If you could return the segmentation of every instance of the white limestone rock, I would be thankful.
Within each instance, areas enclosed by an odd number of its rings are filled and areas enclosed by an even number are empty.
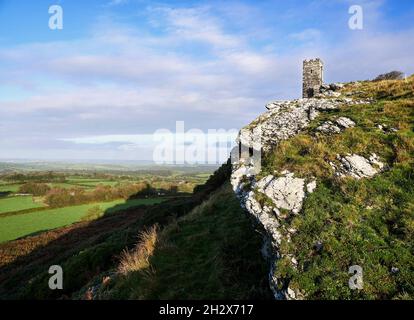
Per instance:
[[[318,131],[327,134],[336,134],[341,132],[341,128],[330,121],[327,121],[315,129]]]
[[[276,178],[272,176],[268,176],[264,178],[257,183],[258,190],[263,193],[272,200],[275,205],[277,209],[285,209],[291,211],[296,214],[301,210],[304,197],[305,197],[304,186],[305,180],[300,178],[295,178],[293,173],[288,173],[281,177]]]
[[[230,181],[232,185],[233,189],[234,192],[239,193],[245,184],[244,182],[243,184],[243,180],[251,180],[251,179],[255,173],[255,171],[253,167],[249,167],[242,165],[236,170],[234,170],[231,176]]]
[[[251,124],[240,131],[237,142],[252,147],[256,144],[256,147],[262,146],[264,151],[268,151],[274,145],[295,135],[303,129],[308,126],[311,120],[315,119],[319,112],[327,110],[334,110],[338,109],[340,105],[345,103],[344,99],[329,99],[306,98],[287,101],[274,101],[267,104],[266,107],[268,111],[256,118]]]
[[[261,207],[260,203],[255,199],[254,192],[251,191],[246,194],[245,199],[245,206],[246,210],[255,217],[265,230],[270,236],[272,245],[276,247],[280,245],[282,237],[278,229],[280,224],[277,218],[270,208]]]
[[[379,161],[376,155],[370,157],[370,160],[356,154],[351,154],[353,155],[348,155],[344,157],[339,157],[340,165],[339,172],[338,172],[340,176],[349,176],[353,177],[357,179],[373,177],[376,174],[384,167],[383,163]],[[373,165],[377,165],[378,169],[373,166]]]
[[[309,193],[313,193],[316,188],[317,184],[315,179],[314,181],[311,182],[306,185],[307,192]]]
[[[372,153],[369,158],[370,163],[373,165],[378,167],[380,169],[378,170],[383,170],[385,167],[384,163],[381,162],[379,156],[374,153]]]
[[[340,117],[334,121],[340,126],[344,128],[348,128],[355,127],[355,122],[350,119],[346,117]]]
[[[344,117],[339,117],[338,119],[334,120],[334,122],[331,121],[327,121],[318,127],[316,130],[323,133],[330,134],[336,134],[341,132],[342,130],[353,127],[355,126],[355,122],[348,118]]]

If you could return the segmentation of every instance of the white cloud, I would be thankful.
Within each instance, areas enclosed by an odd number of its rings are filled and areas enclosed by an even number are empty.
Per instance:
[[[312,28],[311,28],[300,31],[302,32],[293,33],[289,36],[293,39],[303,42],[315,42],[320,40],[322,35],[322,33],[320,30]]]
[[[113,6],[117,6],[122,5],[129,3],[129,0],[112,0],[105,5],[109,7]]]
[[[212,46],[216,49],[238,48],[244,45],[244,40],[242,37],[227,33],[223,30],[222,22],[212,16],[209,7],[181,8],[180,9],[167,7],[155,7],[150,10],[153,14],[160,15],[166,20],[167,24],[166,30],[170,32],[172,36],[176,37],[181,41],[197,41],[204,42]]]
[[[319,56],[325,60],[326,81],[343,81],[369,78],[395,68],[409,74],[414,72],[414,63],[412,59],[414,30],[395,31],[372,26],[380,21],[377,7],[367,1],[367,29],[360,33],[348,31],[342,33],[331,43],[325,39],[332,35],[328,29],[307,28],[294,32],[290,29],[285,38],[273,36],[269,30],[258,27],[249,18],[249,10],[240,7],[243,22],[237,21],[237,10],[231,12],[231,22],[224,16],[215,15],[212,7],[181,8],[157,7],[147,9],[152,25],[146,29],[115,23],[107,19],[98,19],[87,38],[67,41],[23,44],[0,49],[0,86],[7,84],[20,89],[0,97],[1,132],[9,132],[10,139],[37,136],[59,139],[63,137],[79,137],[63,140],[67,144],[81,146],[117,144],[115,151],[128,152],[147,142],[144,138],[121,141],[125,136],[107,135],[113,133],[148,133],[182,119],[198,124],[201,129],[220,127],[242,127],[264,110],[263,106],[268,100],[300,97],[301,91],[301,63],[303,58]],[[12,143],[0,142],[0,149],[12,148]],[[254,43],[257,38],[267,40],[263,47]],[[230,30],[234,20],[241,29]],[[125,125],[135,121],[136,127]]]

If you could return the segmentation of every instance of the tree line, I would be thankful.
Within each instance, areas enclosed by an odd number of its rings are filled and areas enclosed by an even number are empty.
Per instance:
[[[69,188],[65,188],[51,187],[45,183],[28,182],[20,186],[19,193],[31,194],[35,196],[44,196],[44,202],[51,207],[62,207],[82,204],[96,202],[101,202],[110,201],[118,199],[122,199],[156,196],[174,195],[178,193],[178,186],[171,184],[164,184],[162,189],[153,187],[147,182],[142,182],[118,185],[114,186],[104,185],[100,184],[90,191],[79,187]]]
[[[12,182],[57,182],[61,183],[66,182],[66,178],[64,174],[57,173],[51,172],[38,172],[36,173],[25,174],[21,173],[13,173],[1,175],[1,179],[5,181]]]

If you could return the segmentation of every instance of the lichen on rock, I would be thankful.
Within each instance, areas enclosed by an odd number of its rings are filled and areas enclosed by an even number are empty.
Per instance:
[[[263,193],[272,200],[276,208],[281,209],[289,210],[296,214],[301,210],[303,200],[305,196],[305,192],[304,188],[305,184],[305,179],[298,178],[294,177],[294,174],[290,172],[286,172],[283,177],[278,177],[268,176],[257,182],[256,186],[257,186],[259,191]]]

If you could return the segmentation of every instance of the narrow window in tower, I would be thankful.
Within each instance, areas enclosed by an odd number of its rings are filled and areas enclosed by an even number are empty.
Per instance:
[[[253,157],[254,153],[254,151],[253,147],[249,147],[249,156],[252,157]]]
[[[243,143],[239,142],[239,159],[241,159],[242,153],[242,144]]]

